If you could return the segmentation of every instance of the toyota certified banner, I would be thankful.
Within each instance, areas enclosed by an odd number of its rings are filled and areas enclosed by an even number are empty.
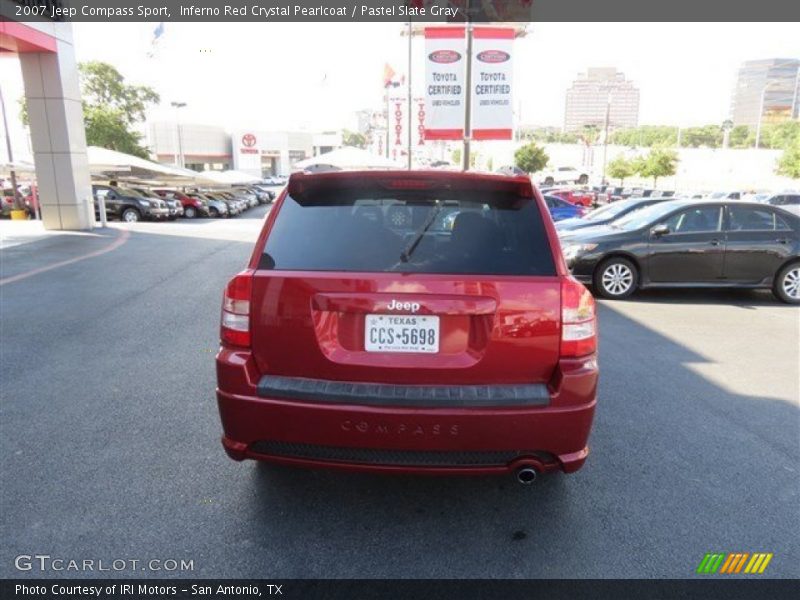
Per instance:
[[[473,32],[472,54],[471,101],[471,138],[477,140],[511,140],[513,132],[512,93],[512,60],[514,29],[503,27],[476,27]]]
[[[426,81],[425,95],[426,101],[425,140],[461,140],[464,134],[466,41],[464,27],[429,27],[425,29]]]

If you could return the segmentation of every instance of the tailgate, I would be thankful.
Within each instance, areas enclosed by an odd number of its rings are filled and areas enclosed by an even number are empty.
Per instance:
[[[548,382],[558,361],[559,345],[560,284],[556,277],[532,279],[430,276],[398,276],[394,274],[337,275],[317,273],[257,271],[253,281],[252,347],[257,366],[262,374],[360,382],[464,384]],[[413,332],[421,317],[437,317],[425,321],[426,328],[438,327],[435,352],[423,343],[418,350],[383,351],[367,349],[370,332],[367,321],[370,315],[389,319]]]

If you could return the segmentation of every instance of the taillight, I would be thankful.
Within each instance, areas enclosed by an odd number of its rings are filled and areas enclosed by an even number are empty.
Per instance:
[[[586,287],[579,282],[571,278],[565,280],[562,284],[562,324],[561,357],[577,357],[587,355],[595,352],[597,348],[597,335],[595,302],[593,297]]]
[[[227,285],[224,293],[221,317],[221,326],[220,335],[222,343],[245,347],[250,347],[251,342],[250,331],[250,302],[252,286],[252,271],[246,270],[236,275]]]

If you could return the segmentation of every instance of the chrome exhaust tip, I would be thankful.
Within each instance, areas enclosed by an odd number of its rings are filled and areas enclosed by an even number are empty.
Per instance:
[[[529,485],[533,484],[536,479],[537,475],[537,471],[531,467],[522,467],[516,471],[516,475],[518,482],[523,485]]]

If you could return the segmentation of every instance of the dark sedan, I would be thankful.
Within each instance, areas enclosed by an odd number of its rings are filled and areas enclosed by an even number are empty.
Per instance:
[[[600,296],[617,299],[628,297],[638,288],[657,287],[735,287],[771,289],[781,301],[800,305],[800,218],[779,208],[755,203],[719,201],[673,200],[647,207],[609,225],[575,232],[562,241],[563,255],[574,276],[583,282],[591,284]]]
[[[565,232],[608,224],[633,212],[662,201],[664,200],[660,198],[633,198],[605,205],[590,212],[580,218],[570,218],[559,221],[556,226],[560,236]]]

